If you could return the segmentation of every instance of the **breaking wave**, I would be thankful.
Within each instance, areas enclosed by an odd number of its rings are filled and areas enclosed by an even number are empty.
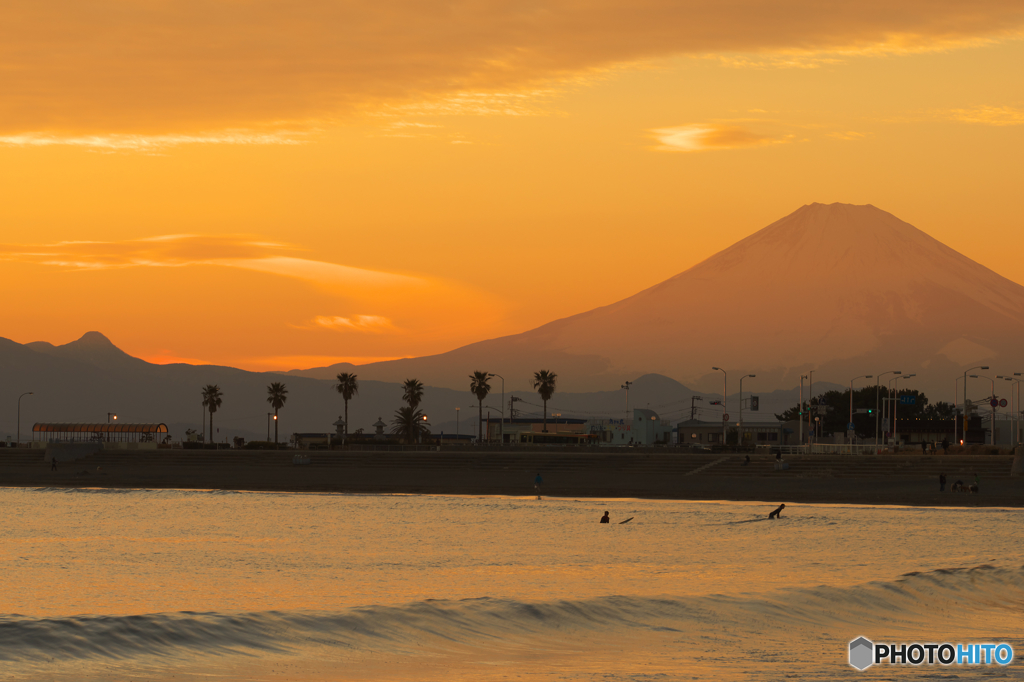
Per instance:
[[[824,587],[796,589],[751,596],[649,597],[613,596],[574,601],[530,602],[485,598],[456,601],[426,601],[400,606],[370,606],[334,612],[284,611],[229,613],[187,612],[123,616],[82,616],[63,618],[31,618],[15,615],[0,616],[0,660],[75,659],[127,659],[147,655],[172,658],[183,655],[285,653],[299,650],[311,644],[402,653],[424,646],[485,646],[491,642],[612,631],[641,634],[645,631],[695,632],[715,626],[737,634],[762,630],[766,624],[803,629],[838,625],[897,624],[902,626],[933,623],[943,613],[998,609],[1024,615],[1024,567],[1015,570],[984,565],[905,574],[890,582],[878,582],[847,588]]]

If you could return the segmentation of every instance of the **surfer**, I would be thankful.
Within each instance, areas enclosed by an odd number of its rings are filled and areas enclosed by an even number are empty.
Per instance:
[[[768,515],[768,519],[780,518],[781,511],[785,508],[785,504],[779,504],[781,505]]]
[[[600,521],[600,523],[605,524],[610,523],[610,519],[609,512],[605,511],[603,516]]]

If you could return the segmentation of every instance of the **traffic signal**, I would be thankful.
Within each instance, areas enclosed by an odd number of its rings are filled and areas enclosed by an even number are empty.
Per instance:
[[[759,411],[759,396],[751,396],[751,405],[750,407],[751,411]]]

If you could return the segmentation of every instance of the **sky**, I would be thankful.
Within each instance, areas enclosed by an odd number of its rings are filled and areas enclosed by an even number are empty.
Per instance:
[[[1024,7],[1018,0],[861,2],[664,0],[393,2],[226,0],[85,1],[9,0],[0,5],[0,277],[5,293],[0,337],[66,344],[90,330],[101,331],[125,351],[154,362],[217,363],[264,371],[434,354],[609,304],[665,280],[809,202],[877,205],[1017,283],[1024,284],[1020,191],[1024,146]]]

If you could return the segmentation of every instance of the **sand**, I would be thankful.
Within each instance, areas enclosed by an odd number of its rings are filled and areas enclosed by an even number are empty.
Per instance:
[[[11,456],[14,451],[0,452],[0,486],[211,489],[310,492],[485,495],[531,496],[536,474],[542,475],[541,494],[556,497],[629,498],[835,503],[882,505],[1024,507],[1024,478],[1010,478],[1012,458],[1005,456],[884,455],[875,457],[827,456],[797,456],[787,458],[788,470],[778,471],[772,458],[760,455],[744,466],[744,455],[611,452],[578,453],[553,449],[548,451],[340,452],[305,452],[309,463],[295,463],[295,451],[232,451],[160,450],[153,452],[101,452],[76,461],[59,462],[56,472],[38,456]],[[979,494],[951,493],[950,487],[955,480],[972,483],[979,476]],[[938,472],[947,474],[946,492],[939,492]]]

